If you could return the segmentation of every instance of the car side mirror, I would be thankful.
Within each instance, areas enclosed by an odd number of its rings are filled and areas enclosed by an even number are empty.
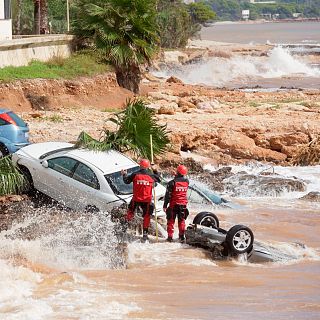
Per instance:
[[[45,168],[48,168],[49,166],[48,162],[45,160],[42,162],[42,166]]]

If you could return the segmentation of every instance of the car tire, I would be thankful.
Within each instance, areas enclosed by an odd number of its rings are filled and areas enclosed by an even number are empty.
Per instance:
[[[5,145],[1,143],[0,146],[0,159],[8,155],[9,155],[9,151]]]
[[[204,226],[217,229],[218,227],[219,229],[219,221],[218,217],[214,214],[210,212],[200,212],[195,216],[193,220],[193,224],[203,225]]]
[[[246,226],[242,225],[236,225],[229,229],[227,233],[225,242],[226,242],[228,247],[231,252],[237,254],[241,254],[246,253],[251,251],[253,246],[254,238],[253,231],[252,233],[251,229]]]
[[[32,194],[36,191],[34,187],[33,180],[32,176],[28,168],[24,167],[26,166],[18,166],[18,167],[25,178],[27,182],[26,187],[26,192]]]

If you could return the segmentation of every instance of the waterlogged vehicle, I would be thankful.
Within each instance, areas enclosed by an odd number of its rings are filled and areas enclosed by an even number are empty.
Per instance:
[[[219,226],[219,221],[216,215],[210,212],[200,212],[193,218],[193,223],[189,225],[186,231],[186,243],[190,245],[206,249],[211,252],[213,259],[224,259],[230,257],[241,257],[245,260],[255,263],[266,262],[271,262],[287,260],[292,260],[294,257],[289,256],[271,247],[254,240],[254,236],[252,231],[249,227],[242,225],[236,225],[232,227],[227,231]]]
[[[45,142],[32,144],[21,149],[12,155],[13,161],[20,169],[26,177],[31,187],[47,195],[65,206],[75,210],[98,211],[108,211],[115,207],[129,203],[132,197],[133,188],[131,184],[125,184],[122,179],[121,170],[127,170],[128,174],[138,170],[139,166],[137,163],[128,157],[116,151],[112,150],[105,152],[82,149],[76,149],[73,144],[60,142]],[[158,202],[164,199],[165,189],[162,185],[157,184],[155,188],[156,198]],[[164,215],[161,203],[157,207],[157,216]]]

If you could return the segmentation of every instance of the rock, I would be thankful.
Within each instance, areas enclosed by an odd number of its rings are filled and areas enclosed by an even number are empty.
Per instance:
[[[183,81],[178,78],[174,76],[169,77],[166,81],[168,83],[178,83],[183,84]]]
[[[197,162],[193,159],[191,158],[187,158],[183,159],[175,154],[170,154],[172,155],[168,157],[164,160],[159,163],[160,167],[166,170],[168,173],[173,174],[176,172],[176,169],[179,164],[181,164],[185,165],[188,169],[188,174],[192,174],[201,173],[203,172],[203,168],[201,163]]]
[[[150,73],[145,73],[144,76],[144,78],[152,82],[158,82],[161,80]]]
[[[178,103],[179,101],[179,97],[175,96],[160,92],[149,92],[148,95],[149,96],[157,100],[165,100],[169,102],[173,102]]]
[[[158,114],[161,114],[174,115],[176,111],[176,108],[173,106],[169,104],[166,106],[161,106],[158,110]]]
[[[187,111],[189,109],[193,109],[197,107],[192,103],[187,100],[188,99],[182,98],[181,98],[178,103],[179,108],[185,109]]]
[[[220,104],[219,101],[215,100],[211,101],[198,102],[196,105],[198,109],[206,110],[210,110],[208,111],[215,109],[215,108],[219,108]]]
[[[41,118],[42,116],[42,114],[38,113],[30,113],[29,115],[33,118]]]
[[[284,161],[288,157],[284,154],[271,150],[256,146],[254,140],[239,132],[223,130],[219,130],[218,134],[218,138],[216,143],[221,149],[225,149],[226,152],[236,158],[254,159],[258,160],[275,161]]]
[[[306,191],[306,186],[304,182],[298,179],[280,178],[282,177],[272,176],[254,175],[248,174],[237,174],[225,180],[225,191],[232,192],[234,196],[244,195],[247,196],[278,196],[285,192]]]
[[[223,183],[224,179],[228,178],[233,175],[231,167],[223,167],[214,172],[206,170],[202,173],[198,174],[196,177],[197,180],[199,180],[212,188],[213,190],[221,192],[224,190],[224,185]]]
[[[173,50],[175,51],[164,51],[163,56],[164,62],[169,64],[171,63],[178,64],[185,63],[188,59],[189,58],[187,54],[180,51]]]
[[[300,200],[315,202],[320,202],[320,192],[309,192],[309,193],[300,198]]]
[[[295,146],[309,143],[309,139],[308,135],[302,132],[295,132],[297,133],[292,133],[274,136],[269,139],[270,148],[273,150],[280,151],[282,152],[282,149],[286,146]]]

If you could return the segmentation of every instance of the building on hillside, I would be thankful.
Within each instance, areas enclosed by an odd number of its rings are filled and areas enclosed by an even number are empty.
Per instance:
[[[184,0],[185,5],[186,4],[194,3],[197,1],[193,0]]]
[[[12,29],[11,10],[11,0],[0,0],[0,40],[8,40],[12,39]]]

